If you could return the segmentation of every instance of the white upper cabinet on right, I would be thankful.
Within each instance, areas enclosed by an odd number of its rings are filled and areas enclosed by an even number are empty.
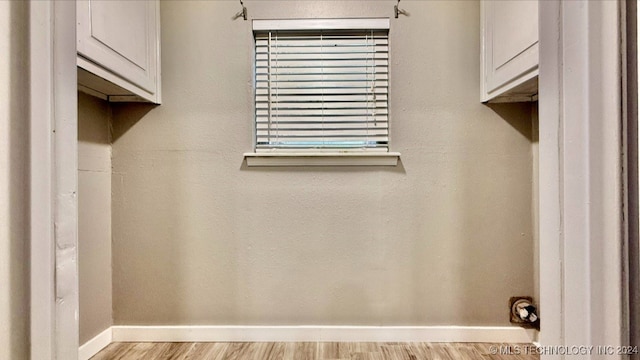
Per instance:
[[[532,101],[536,99],[539,56],[538,27],[538,0],[481,0],[481,101],[501,102],[524,101]]]

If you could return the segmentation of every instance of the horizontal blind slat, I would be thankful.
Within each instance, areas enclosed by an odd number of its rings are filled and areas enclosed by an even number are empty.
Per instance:
[[[377,108],[373,107],[369,108],[332,108],[313,109],[305,108],[293,109],[273,108],[272,106],[271,111],[277,111],[277,116],[284,117],[309,116],[362,116],[381,115],[385,115],[388,113],[386,108]],[[256,115],[261,116],[268,116],[268,109],[256,109]]]
[[[346,130],[338,128],[334,130],[330,128],[326,128],[324,129],[307,129],[303,130],[285,129],[279,129],[277,136],[279,138],[299,138],[332,137],[349,137],[360,138],[364,137],[369,138],[385,137],[387,134],[387,128],[373,130],[365,129],[352,129]],[[272,136],[268,130],[260,130],[257,132],[258,137],[265,136]]]
[[[321,116],[315,115],[302,116],[298,116],[291,118],[286,117],[282,117],[278,122],[286,123],[286,120],[296,121],[300,122],[309,121],[316,121],[319,119],[329,122],[334,120],[337,121],[367,122],[383,121],[387,121],[387,115],[381,114],[372,115],[368,116],[342,115],[331,115]],[[257,123],[259,122],[276,123],[272,118],[271,122],[267,116],[257,116]],[[272,117],[277,115],[272,113]]]
[[[289,141],[287,140],[296,141],[320,142],[337,141],[365,141],[370,143],[377,142],[387,142],[389,138],[385,135],[370,135],[364,134],[360,136],[348,135],[344,135],[329,133],[331,134],[324,134],[312,136],[303,135],[271,136],[262,138],[263,143],[271,143],[281,141]],[[261,139],[259,136],[258,139]]]
[[[325,109],[328,110],[371,110],[369,109],[383,110],[387,110],[386,102],[368,103],[364,102],[342,103],[337,102],[333,103],[311,103],[304,102],[300,103],[281,104],[280,107],[278,103],[272,103],[271,109],[275,111],[304,110],[317,111]],[[265,103],[256,103],[256,110],[268,110],[269,106]]]
[[[272,150],[270,151],[281,149],[310,149],[308,150],[316,149],[320,150],[329,149],[334,149],[340,151],[343,149],[377,149],[385,151],[389,151],[385,148],[389,142],[375,141],[364,141],[360,140],[352,141],[339,140],[323,141],[310,141],[291,139],[283,139],[283,141],[268,143],[258,143],[255,149]]]
[[[256,94],[256,102],[264,102],[275,104],[302,103],[339,103],[362,102],[372,102],[373,98],[372,94],[319,94],[308,94],[296,95],[278,94],[278,98],[274,99],[270,103],[267,92],[266,94]],[[388,93],[377,93],[375,101],[387,101]]]
[[[277,92],[278,96],[286,95],[291,96],[321,96],[323,92],[327,95],[361,95],[365,96],[373,93],[369,92],[370,88],[364,87],[357,88],[353,87],[354,88],[338,88],[316,89],[312,88],[306,89],[301,88],[299,89],[279,89]],[[387,88],[377,87],[372,90],[377,95],[387,95]],[[268,88],[256,88],[256,95],[268,95],[269,93]]]
[[[334,131],[338,134],[343,135],[355,131],[368,131],[373,134],[388,130],[388,122],[384,121],[378,121],[380,122],[362,123],[349,123],[331,122],[319,123],[315,122],[311,123],[291,123],[283,124],[281,123],[277,126],[273,126],[273,124],[263,123],[256,125],[256,131],[262,131],[266,133],[270,131],[300,131],[301,133],[305,133],[305,131]],[[278,136],[274,132],[273,136]],[[300,129],[309,129],[307,130],[298,130]]]
[[[270,70],[266,67],[262,67],[256,68],[256,75],[260,75],[265,76],[270,74],[275,75],[290,75],[294,76],[309,75],[362,75],[365,70],[354,67],[337,67],[320,69],[311,67],[279,68],[274,66]],[[387,75],[388,73],[384,67],[377,67],[373,69],[366,69],[369,76],[376,76],[379,74]]]

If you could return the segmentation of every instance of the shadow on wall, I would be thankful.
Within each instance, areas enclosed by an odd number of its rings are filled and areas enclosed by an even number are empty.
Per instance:
[[[112,115],[113,113],[112,119],[118,119],[117,123],[111,123],[111,142],[113,143],[116,141],[130,129],[149,112],[160,105],[145,103],[111,103]]]
[[[537,110],[538,106],[537,102],[498,103],[486,103],[485,105],[497,114],[508,124],[531,143],[531,177],[532,185],[531,190],[532,212],[531,217],[532,221],[531,226],[531,239],[533,267],[533,293],[513,294],[515,296],[532,296],[535,302],[539,302],[539,270],[538,266],[539,258],[539,235],[538,230],[539,222],[538,218],[539,210],[537,199],[539,194],[538,186],[538,144],[539,140],[538,117]]]
[[[531,142],[537,142],[537,134],[534,134],[531,121],[532,102],[522,102],[520,103],[489,103],[484,104],[491,109],[516,130]],[[529,118],[525,121],[520,117],[514,115],[523,113],[529,114]]]
[[[78,131],[77,138],[80,143],[87,143],[105,145],[109,145],[107,138],[107,135],[110,130],[110,124],[97,120],[97,118],[104,120],[104,118],[108,118],[109,107],[109,103],[104,100],[88,95],[79,91],[77,92],[78,100]],[[86,107],[100,109],[99,117],[89,112],[84,113],[83,111]]]
[[[27,119],[29,82],[24,80],[28,77],[28,67],[25,61],[28,57],[28,2],[13,1],[9,3],[10,31],[9,88],[9,144],[9,232],[9,275],[8,293],[10,297],[9,311],[11,316],[8,328],[11,330],[9,355],[13,359],[27,359],[29,352],[29,312],[28,308],[29,298],[29,261],[28,206],[28,176],[29,132]]]
[[[449,193],[449,201],[442,203],[443,211],[454,214],[456,229],[473,229],[470,233],[460,230],[452,236],[444,256],[455,257],[466,260],[448,268],[439,275],[443,278],[455,279],[456,296],[450,299],[450,306],[457,309],[460,321],[470,325],[487,326],[486,322],[477,321],[476,309],[465,305],[465,299],[474,299],[478,302],[493,300],[501,314],[507,314],[509,295],[499,300],[493,293],[533,296],[528,276],[514,276],[513,274],[529,274],[531,270],[533,242],[530,210],[517,204],[528,204],[531,200],[531,189],[522,181],[532,179],[531,158],[520,152],[527,142],[532,146],[536,140],[533,129],[531,103],[490,103],[484,105],[500,117],[496,120],[508,125],[523,138],[510,131],[505,131],[495,134],[503,138],[484,137],[484,141],[496,142],[490,147],[482,148],[484,152],[472,155],[461,153],[454,154],[449,164],[454,170],[442,181],[448,186],[457,188]],[[484,277],[472,275],[484,272],[502,273],[503,283],[485,282]],[[507,249],[517,250],[521,262],[513,265],[506,273],[504,267],[510,262],[503,259],[511,254]],[[486,241],[492,237],[513,240],[508,244]],[[496,318],[496,325],[508,325],[508,316]],[[415,253],[433,251],[424,247],[416,249]],[[483,210],[469,210],[478,205]],[[470,179],[463,183],[457,179]]]

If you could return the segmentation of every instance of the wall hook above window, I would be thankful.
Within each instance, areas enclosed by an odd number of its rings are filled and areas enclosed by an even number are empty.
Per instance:
[[[240,0],[240,3],[242,7],[242,10],[236,14],[233,18],[234,20],[241,17],[245,20],[247,20],[247,10],[245,6],[244,5],[242,0]]]
[[[406,10],[402,9],[399,8],[399,4],[401,0],[398,0],[396,5],[394,6],[394,10],[395,18],[398,18],[400,14],[407,16],[409,16],[409,14]]]

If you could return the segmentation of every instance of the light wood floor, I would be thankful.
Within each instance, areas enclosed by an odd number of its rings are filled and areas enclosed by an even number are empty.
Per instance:
[[[302,343],[238,343],[112,343],[91,359],[100,360],[161,359],[190,360],[340,360],[451,360],[485,359],[506,360],[537,360],[540,356],[531,354],[531,345],[519,344],[459,343],[340,343],[336,342],[318,343],[314,342]],[[510,350],[512,354],[508,355],[505,352]],[[518,350],[521,355],[515,355]],[[499,353],[502,348],[503,356]]]

